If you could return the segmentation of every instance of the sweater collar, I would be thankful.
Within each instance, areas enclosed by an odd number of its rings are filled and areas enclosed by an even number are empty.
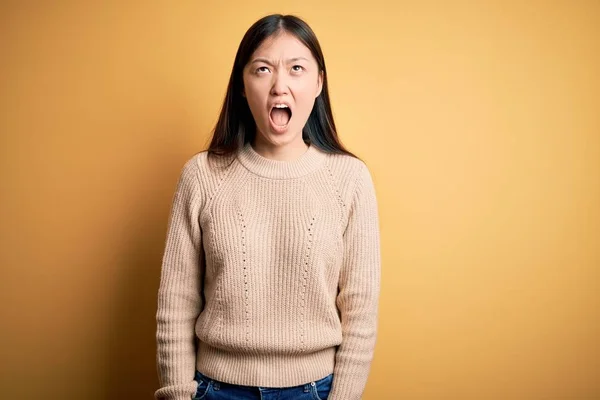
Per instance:
[[[326,157],[326,153],[316,147],[311,143],[305,152],[299,157],[293,160],[286,161],[269,159],[264,157],[255,151],[250,142],[247,142],[240,150],[238,154],[238,159],[250,172],[263,177],[274,179],[287,179],[300,177],[317,170],[322,164]]]

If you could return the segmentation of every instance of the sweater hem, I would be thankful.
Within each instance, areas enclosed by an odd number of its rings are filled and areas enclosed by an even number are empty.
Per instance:
[[[321,379],[333,373],[335,363],[336,347],[332,347],[310,353],[296,354],[255,354],[226,350],[214,347],[204,342],[200,341],[198,345],[198,350],[196,360],[196,367],[199,372],[208,377],[218,381],[233,384],[248,386],[279,388],[297,386]]]

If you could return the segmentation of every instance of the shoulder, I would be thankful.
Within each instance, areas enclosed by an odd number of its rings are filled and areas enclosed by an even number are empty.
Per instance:
[[[365,161],[347,154],[334,154],[328,153],[325,162],[325,172],[342,205],[345,209],[350,210],[357,201],[360,202],[360,198],[365,194],[365,190],[372,193],[374,192],[373,183],[370,170]]]
[[[232,163],[234,155],[220,156],[209,154],[208,149],[197,153],[187,158],[182,167],[180,182],[185,182],[189,186],[194,188],[202,198],[207,200],[213,197],[232,170],[234,163]]]
[[[337,154],[327,153],[327,158],[326,164],[327,168],[333,172],[340,174],[349,175],[354,177],[358,177],[359,175],[369,171],[367,164],[361,159],[345,154]]]
[[[207,182],[219,177],[227,172],[232,163],[234,156],[231,155],[227,156],[218,156],[209,154],[208,150],[203,150],[186,159],[182,167],[182,172],[190,175],[195,174],[197,175],[200,182]]]
[[[333,179],[341,183],[345,187],[349,189],[353,189],[360,185],[368,184],[372,184],[372,174],[366,162],[361,159],[345,154],[328,154],[326,163],[325,164],[329,174],[330,174]]]

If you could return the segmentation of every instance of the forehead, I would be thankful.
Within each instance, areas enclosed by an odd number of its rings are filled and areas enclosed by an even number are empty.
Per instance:
[[[265,39],[252,55],[252,58],[259,57],[263,57],[276,60],[282,58],[304,57],[310,60],[315,60],[309,48],[293,35],[286,33],[281,33]]]

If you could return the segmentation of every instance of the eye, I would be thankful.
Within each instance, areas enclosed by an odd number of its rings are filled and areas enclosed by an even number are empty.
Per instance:
[[[267,69],[268,72],[268,67],[264,66],[260,66],[262,67],[257,68],[256,72],[264,72],[260,69]]]
[[[296,65],[291,68],[295,71],[293,72],[299,72],[304,69],[303,67],[299,65]],[[295,69],[295,68],[299,68],[300,69]]]

